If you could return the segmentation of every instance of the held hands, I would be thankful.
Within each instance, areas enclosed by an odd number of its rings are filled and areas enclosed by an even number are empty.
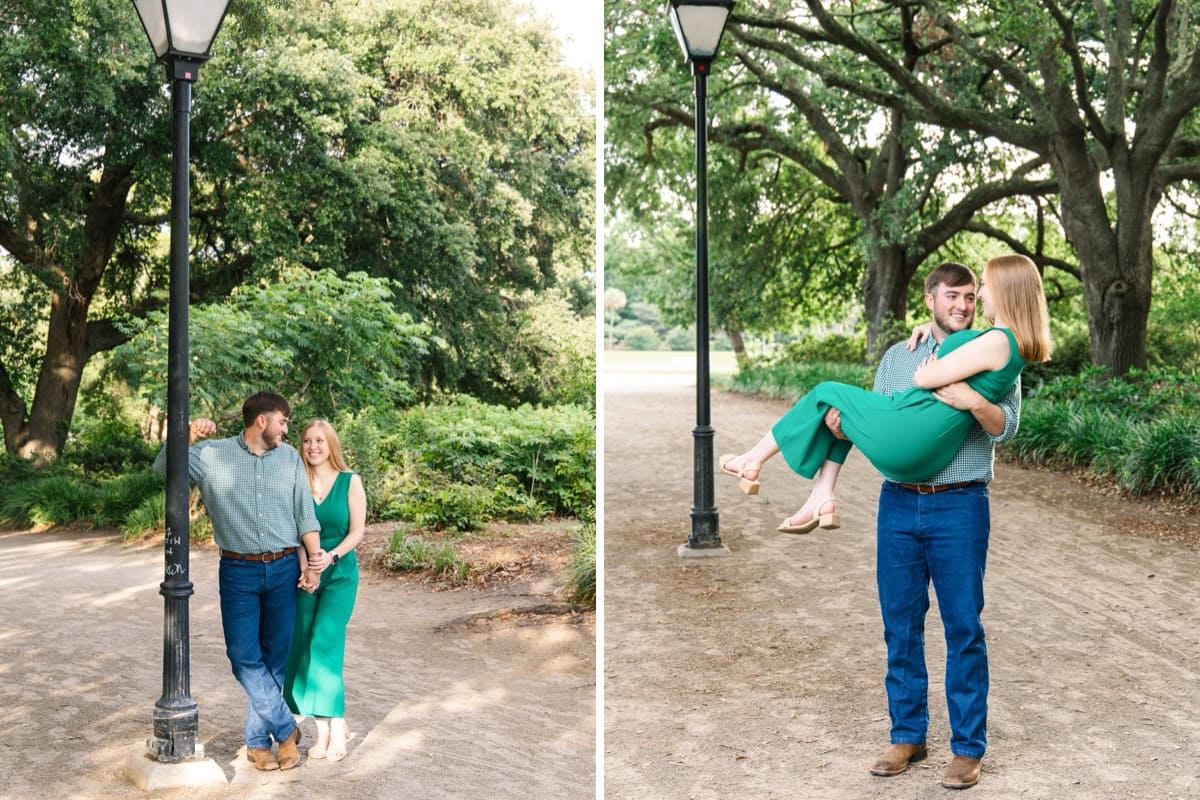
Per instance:
[[[331,554],[323,549],[319,549],[314,552],[307,554],[307,570],[314,570],[319,573],[323,571],[331,564],[332,560]]]
[[[215,422],[210,419],[204,418],[198,418],[191,421],[189,425],[189,444],[194,443],[197,439],[201,439],[216,433],[217,429]]]
[[[320,577],[321,571],[316,569],[308,569],[303,571],[297,585],[300,589],[313,594],[320,584]]]

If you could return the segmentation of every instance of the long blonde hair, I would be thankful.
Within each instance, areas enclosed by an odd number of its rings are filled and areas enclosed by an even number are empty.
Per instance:
[[[317,418],[308,422],[302,430],[300,438],[300,452],[308,474],[311,486],[313,478],[313,467],[308,462],[304,453],[303,440],[308,431],[315,427],[320,427],[325,436],[329,452],[329,460],[332,466],[339,472],[348,471],[339,439],[334,429],[326,420]]]
[[[1048,311],[1041,278],[1033,261],[1025,256],[1013,254],[995,257],[988,261],[983,271],[983,282],[991,289],[990,296],[996,314],[1012,331],[1017,342],[1019,355],[1028,363],[1048,361],[1052,350]]]

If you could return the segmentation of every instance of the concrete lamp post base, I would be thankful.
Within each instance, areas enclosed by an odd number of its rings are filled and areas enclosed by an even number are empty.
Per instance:
[[[197,758],[170,763],[160,762],[149,755],[144,745],[130,755],[125,765],[124,775],[133,785],[145,791],[154,791],[176,788],[227,785],[229,781],[221,767],[212,758],[203,758],[203,747],[197,744]]]
[[[688,559],[719,557],[729,556],[731,552],[729,548],[723,544],[715,547],[695,548],[690,547],[686,542],[677,546],[677,557]]]

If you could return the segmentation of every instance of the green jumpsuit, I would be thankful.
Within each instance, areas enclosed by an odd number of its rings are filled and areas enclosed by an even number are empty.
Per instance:
[[[283,697],[293,713],[317,717],[344,717],[344,692],[343,669],[346,630],[356,598],[359,574],[355,551],[350,551],[322,573],[319,587],[314,593],[298,590],[295,624],[286,670]],[[323,501],[314,505],[320,526],[321,547],[329,552],[347,536],[350,522],[348,500],[351,472],[341,472]]]
[[[931,391],[915,387],[888,396],[843,383],[821,382],[798,401],[772,428],[772,434],[788,465],[803,477],[812,478],[826,459],[843,464],[851,446],[857,447],[886,478],[900,482],[919,482],[939,473],[954,457],[975,420],[972,414],[952,407],[934,398]],[[994,404],[1014,385],[1026,362],[1019,356],[1014,335],[1008,328],[988,328],[1006,332],[1010,343],[1010,360],[999,370],[980,372],[966,379],[969,385]],[[986,331],[966,330],[949,334],[938,348],[943,356]],[[850,441],[835,438],[824,423],[825,412],[832,407],[841,412],[841,429]]]

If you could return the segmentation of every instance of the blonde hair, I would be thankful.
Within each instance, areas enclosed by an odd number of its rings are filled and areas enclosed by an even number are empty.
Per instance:
[[[990,290],[990,299],[996,314],[1012,331],[1017,342],[1019,355],[1028,363],[1048,361],[1052,350],[1050,336],[1048,311],[1041,277],[1033,261],[1025,256],[1012,254],[989,259],[983,271],[983,282]]]
[[[348,471],[338,436],[330,424],[325,419],[312,419],[302,430],[300,440],[300,452],[308,474],[311,486],[313,475],[313,468],[308,462],[304,451],[303,440],[308,431],[315,427],[320,427],[325,436],[327,445],[329,449],[329,460],[332,466],[339,472]]]

